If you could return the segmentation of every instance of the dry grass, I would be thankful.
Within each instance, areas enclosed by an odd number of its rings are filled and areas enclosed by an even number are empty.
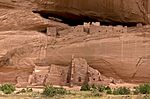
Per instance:
[[[82,91],[83,92],[79,91],[71,91],[71,94],[69,95],[63,95],[65,96],[60,95],[62,96],[48,97],[43,96],[39,93],[35,92],[22,94],[16,95],[0,95],[0,99],[150,99],[150,95],[137,95],[139,96],[135,95],[123,95],[125,96],[117,95],[104,95],[97,97],[96,96],[92,96],[90,92],[86,92]]]

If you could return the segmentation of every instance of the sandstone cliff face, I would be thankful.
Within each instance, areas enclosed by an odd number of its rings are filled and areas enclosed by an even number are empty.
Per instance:
[[[97,21],[108,22],[129,23],[148,23],[147,14],[145,7],[143,4],[144,1],[142,0],[103,0],[52,0],[48,1],[48,0],[45,1],[43,0],[43,6],[41,1],[41,9],[38,10],[42,12],[43,13],[50,13],[51,15],[58,16],[65,19],[76,20],[85,20],[89,19]],[[147,2],[146,4],[148,4]],[[45,3],[46,2],[48,3]]]
[[[111,22],[139,22],[146,23],[147,21],[145,16],[146,12],[144,11],[143,7],[140,2],[141,0],[136,1],[134,0],[126,1],[128,0],[117,0],[118,4],[113,0],[109,1],[105,0],[87,0],[83,2],[76,0],[58,0],[41,3],[34,3],[29,0],[0,0],[0,23],[1,21],[0,30],[0,83],[11,82],[16,83],[17,76],[21,76],[27,81],[28,77],[32,72],[36,64],[39,63],[39,59],[43,60],[44,65],[49,66],[52,64],[63,66],[69,66],[73,56],[76,58],[82,58],[86,59],[89,65],[95,69],[97,69],[103,75],[107,77],[111,77],[121,79],[127,82],[149,82],[150,76],[149,69],[149,64],[150,38],[149,34],[150,30],[146,31],[139,29],[139,31],[133,32],[129,29],[129,33],[124,34],[120,33],[98,33],[88,34],[88,35],[84,32],[78,31],[74,31],[77,27],[70,27],[62,23],[57,22],[49,20],[43,18],[38,14],[32,13],[32,7],[34,8],[38,7],[40,11],[44,11],[44,13],[50,13],[53,15],[62,16],[65,18],[76,19],[80,19],[84,17],[85,19],[90,18],[101,21],[104,20]],[[39,32],[44,30],[48,27],[56,27],[60,30],[59,33],[60,33],[59,38],[49,37]],[[111,1],[114,1],[114,6]],[[108,3],[110,5],[108,8]]]
[[[18,76],[20,76],[27,80],[29,75],[32,73],[34,66],[35,66],[33,61],[39,58],[39,53],[41,49],[41,46],[43,46],[47,38],[45,34],[44,34],[38,31],[41,31],[46,30],[47,26],[51,27],[57,27],[57,28],[62,30],[66,28],[68,28],[68,26],[60,23],[49,20],[43,18],[38,14],[33,13],[31,8],[37,5],[31,2],[33,0],[0,0],[0,49],[0,83],[5,83],[7,82],[12,83],[16,83],[16,80]],[[51,39],[48,40],[51,41]]]
[[[108,77],[111,77],[121,79],[128,82],[149,82],[149,53],[149,48],[150,50],[149,43],[149,34],[145,34],[145,36],[141,36],[144,34],[140,33],[135,33],[135,34],[131,32],[131,34],[115,34],[117,33],[111,34],[103,34],[91,35],[85,36],[83,32],[82,36],[81,34],[76,34],[76,36],[69,36],[68,34],[68,38],[59,40],[58,41],[55,46],[52,46],[48,47],[47,55],[46,59],[47,63],[52,64],[59,64],[68,65],[70,62],[72,56],[77,57],[81,57],[86,59],[89,65],[96,69],[97,69],[104,75]]]

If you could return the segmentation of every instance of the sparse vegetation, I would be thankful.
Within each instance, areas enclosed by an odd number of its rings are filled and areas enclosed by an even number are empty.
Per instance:
[[[0,86],[0,90],[5,94],[10,94],[15,91],[15,86],[11,84],[4,84]]]
[[[107,94],[112,94],[112,90],[108,85],[105,89]]]
[[[17,94],[30,92],[33,92],[32,88],[27,88],[25,89],[24,87],[23,89],[17,92]]]
[[[62,88],[59,88],[51,86],[46,86],[43,91],[43,95],[49,96],[52,97],[56,95],[63,95],[67,94],[67,90],[61,87]]]
[[[103,85],[99,85],[98,88],[99,93],[100,92],[104,92],[106,87]]]
[[[114,95],[129,95],[131,92],[129,88],[124,87],[121,87],[114,89],[113,92]]]
[[[91,90],[91,86],[87,83],[84,83],[81,87],[80,91],[90,91]]]
[[[112,94],[112,89],[108,86],[101,85],[97,85],[97,86],[93,84],[91,87],[89,84],[83,84],[81,87],[80,91],[92,91],[92,94],[96,94],[93,96],[97,95],[95,96],[100,96],[97,94],[102,93]]]
[[[91,87],[93,89],[97,89],[97,86],[93,84]]]
[[[140,85],[136,87],[134,87],[134,94],[140,94],[138,93],[143,94],[150,94],[150,84],[144,84]]]
[[[133,88],[135,89],[133,90],[128,89],[130,88],[125,87],[121,87],[113,89],[108,86],[102,85],[93,85],[85,84],[81,87],[82,89],[82,91],[68,91],[65,89],[61,87],[55,87],[48,85],[50,86],[45,86],[42,93],[38,92],[33,92],[32,88],[24,88],[21,90],[15,93],[12,92],[16,91],[15,90],[15,86],[14,86],[10,84],[4,84],[0,86],[0,91],[1,91],[6,94],[9,94],[13,93],[13,94],[12,95],[18,94],[18,96],[19,96],[23,95],[19,93],[23,93],[24,96],[30,97],[44,97],[46,96],[60,99],[58,98],[66,97],[63,99],[68,99],[68,97],[74,97],[71,99],[80,99],[80,97],[87,99],[87,97],[90,97],[90,99],[96,99],[101,97],[120,97],[119,99],[123,97],[133,97],[131,96],[139,97],[139,99],[150,99],[150,84],[143,84]],[[108,95],[108,94],[112,94],[113,95]],[[138,98],[134,98],[132,99],[136,99]],[[112,98],[114,99],[116,98]],[[143,95],[144,94],[146,95]]]

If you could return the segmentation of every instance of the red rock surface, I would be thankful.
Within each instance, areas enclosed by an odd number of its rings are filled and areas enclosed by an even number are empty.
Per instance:
[[[31,75],[35,66],[35,65],[46,66],[51,66],[51,64],[62,66],[68,66],[71,64],[72,56],[76,58],[84,58],[90,66],[99,71],[103,75],[107,77],[111,77],[116,79],[120,79],[125,81],[134,83],[138,82],[149,82],[150,77],[149,69],[150,71],[149,65],[150,59],[149,61],[150,41],[149,26],[145,27],[133,28],[128,28],[128,33],[123,33],[113,32],[109,33],[101,32],[96,32],[89,34],[83,32],[82,27],[78,30],[77,27],[71,27],[65,24],[43,18],[39,14],[31,12],[32,7],[37,7],[38,5],[29,1],[15,0],[0,0],[0,54],[0,83],[10,82],[11,83],[17,83],[17,77],[19,76],[24,77],[27,82],[27,80],[29,75]],[[143,19],[143,13],[139,10],[135,4],[135,0],[130,0],[134,6],[133,5],[133,10],[130,9],[132,5],[124,4],[130,8],[124,11],[130,11],[126,19],[124,15],[120,16],[117,12],[114,17],[117,18],[117,21],[122,21],[121,19],[126,22],[126,20],[135,22],[145,22],[145,15]],[[60,31],[56,31],[60,34],[57,38],[53,37],[49,37],[41,32],[46,32],[46,27],[55,27]],[[128,16],[133,15],[132,11],[136,12],[135,16],[133,16],[128,20]],[[91,8],[95,9],[92,4]],[[83,10],[86,10],[83,6]],[[68,11],[67,9],[63,11]],[[93,1],[89,1],[89,3]]]
[[[44,13],[49,13],[55,16],[57,16],[61,17],[65,19],[72,20],[72,21],[75,20],[81,21],[82,20],[89,20],[89,19],[97,21],[107,22],[114,23],[112,22],[125,23],[148,23],[148,16],[149,10],[147,10],[147,6],[149,9],[149,0],[145,1],[147,0],[108,0],[72,0],[50,0],[52,1],[44,0],[37,0],[37,1],[41,7],[40,9],[39,7],[39,12]]]

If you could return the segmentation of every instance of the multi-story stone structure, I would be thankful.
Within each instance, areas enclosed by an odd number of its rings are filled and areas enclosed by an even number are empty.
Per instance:
[[[77,85],[82,85],[83,83],[96,84],[107,84],[113,81],[111,80],[113,79],[109,79],[102,75],[100,72],[93,68],[89,66],[86,60],[82,58],[76,58],[72,59],[72,64],[71,62],[70,66],[64,66],[56,65],[52,64],[51,66],[36,66],[32,74],[32,75],[29,76],[28,82],[23,80],[21,77],[17,78],[18,84],[16,85],[20,85],[20,87],[22,83],[23,85],[21,86],[30,85],[36,86],[47,85],[68,85],[72,86]]]

